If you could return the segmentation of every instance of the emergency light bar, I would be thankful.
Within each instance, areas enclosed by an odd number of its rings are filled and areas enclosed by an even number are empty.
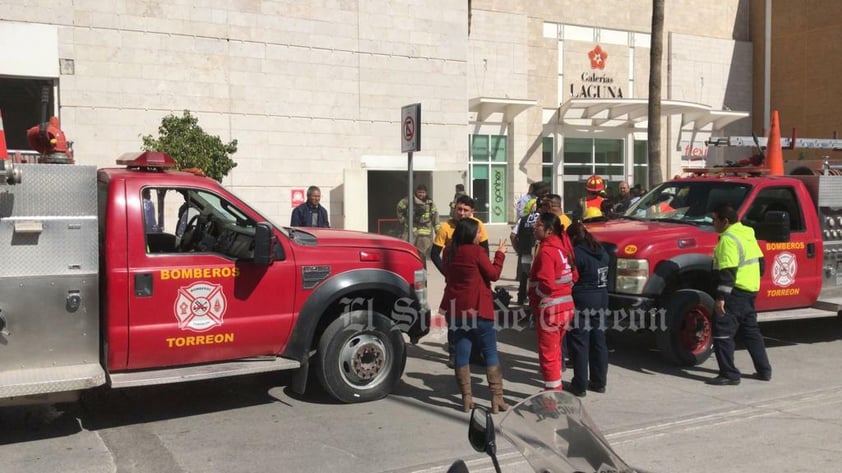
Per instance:
[[[125,166],[130,169],[141,169],[158,171],[177,166],[177,164],[168,154],[161,152],[146,151],[141,153],[125,153],[118,158],[116,162],[117,165]]]

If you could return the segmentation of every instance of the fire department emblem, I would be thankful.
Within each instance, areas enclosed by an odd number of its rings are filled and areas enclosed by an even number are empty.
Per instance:
[[[178,296],[174,305],[174,312],[180,329],[198,332],[203,332],[223,324],[223,319],[226,309],[226,299],[222,290],[222,285],[200,281],[185,287],[179,287]]]
[[[787,252],[781,252],[775,256],[774,262],[772,268],[772,278],[775,285],[782,287],[787,287],[791,285],[795,282],[795,278],[797,271],[797,261],[794,254]]]

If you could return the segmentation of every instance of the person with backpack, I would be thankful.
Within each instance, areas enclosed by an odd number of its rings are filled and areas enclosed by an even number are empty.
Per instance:
[[[532,262],[532,255],[536,242],[533,229],[534,224],[537,220],[543,198],[549,193],[550,188],[545,182],[536,182],[529,186],[536,195],[523,203],[523,215],[519,215],[510,235],[510,241],[518,256],[516,278],[519,284],[516,302],[519,305],[525,305],[527,298],[527,285],[529,272]]]
[[[512,230],[510,237],[513,247],[518,255],[517,270],[516,278],[519,282],[516,303],[523,306],[526,302],[528,277],[533,257],[532,253],[536,243],[534,235],[534,225],[538,218],[539,212],[536,211],[519,218]]]

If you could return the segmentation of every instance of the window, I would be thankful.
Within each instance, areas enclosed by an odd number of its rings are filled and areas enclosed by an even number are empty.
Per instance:
[[[784,211],[789,214],[790,230],[793,232],[805,231],[805,225],[801,207],[792,188],[788,187],[774,187],[760,190],[749,208],[743,217],[742,222],[747,225],[756,228],[760,227],[765,221],[766,214],[771,211]]]
[[[253,255],[253,245],[256,223],[241,210],[217,195],[206,191],[187,188],[146,188],[141,191],[144,225],[146,236],[147,253],[172,253],[205,252],[219,253],[235,259],[251,259]]]
[[[634,148],[633,171],[632,173],[634,185],[639,185],[644,189],[648,189],[648,141],[644,140],[634,140]]]
[[[563,167],[564,173],[564,185],[563,190],[564,208],[565,212],[574,212],[579,210],[579,200],[586,195],[584,183],[590,175],[596,174],[600,176],[608,183],[617,182],[624,180],[624,140],[618,139],[565,138]]]
[[[544,137],[542,141],[542,181],[554,185],[554,168],[553,163],[554,145],[554,141],[553,137]]]
[[[507,223],[508,195],[508,154],[507,137],[503,135],[470,135],[470,161],[469,166],[470,172],[471,192],[476,204],[474,216],[484,222],[497,223]]]

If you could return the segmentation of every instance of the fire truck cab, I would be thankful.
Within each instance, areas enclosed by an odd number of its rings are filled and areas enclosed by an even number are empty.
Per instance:
[[[73,164],[4,164],[0,196],[0,357],[0,405],[73,399],[82,390],[96,386],[125,387],[187,381],[287,369],[296,370],[293,389],[303,391],[309,373],[314,372],[328,393],[343,402],[369,401],[388,395],[403,373],[406,354],[404,336],[415,343],[429,328],[424,260],[413,246],[393,238],[342,230],[282,227],[269,221],[242,200],[212,179],[170,169],[175,163],[165,154],[149,152],[120,158],[120,167],[103,169]]]
[[[741,222],[753,228],[765,258],[765,270],[756,302],[759,321],[834,316],[842,309],[842,193],[842,176],[822,174],[802,165],[792,176],[770,176],[723,168],[715,175],[698,175],[662,183],[632,205],[619,219],[589,224],[588,228],[609,248],[611,256],[610,295],[613,314],[618,315],[621,328],[653,329],[660,349],[666,358],[678,364],[691,365],[702,363],[712,353],[712,324],[714,283],[712,276],[712,254],[718,240],[710,213],[719,204],[729,202],[736,208]]]

